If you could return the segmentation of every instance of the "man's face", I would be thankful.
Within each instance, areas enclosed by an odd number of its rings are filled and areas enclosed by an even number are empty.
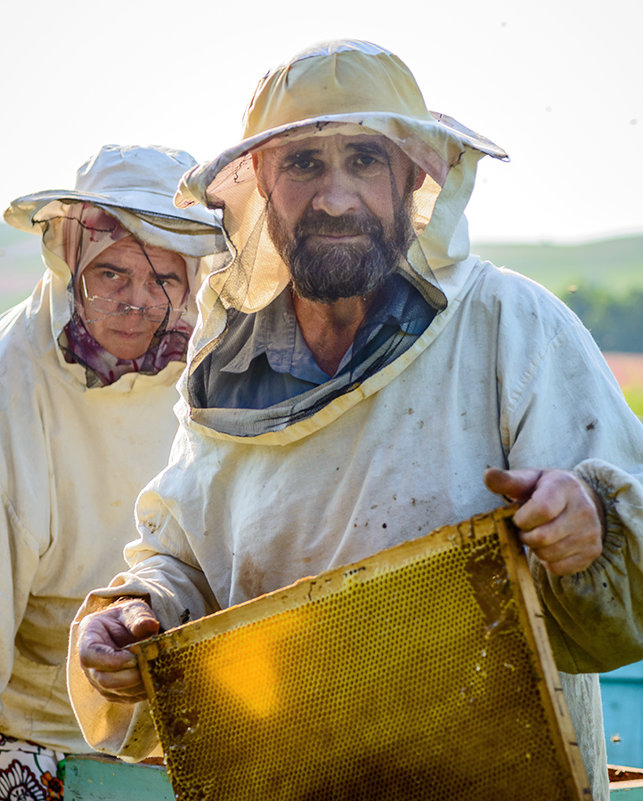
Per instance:
[[[179,309],[184,305],[188,290],[188,284],[185,261],[178,253],[147,245],[144,252],[141,246],[131,235],[114,243],[93,260],[84,270],[81,279],[84,284],[85,294],[81,294],[87,328],[96,341],[107,351],[117,358],[135,359],[147,351],[168,307]],[[171,311],[167,323],[168,327],[176,323],[181,313]],[[145,254],[154,266],[153,270]]]
[[[424,176],[400,149],[383,136],[367,135],[349,136],[314,136],[264,151],[255,161],[261,194],[268,200],[268,226],[274,244],[290,270],[295,288],[303,297],[328,303],[343,297],[364,295],[378,287],[394,268],[400,254],[406,254],[412,234],[409,212],[413,190],[421,184]]]

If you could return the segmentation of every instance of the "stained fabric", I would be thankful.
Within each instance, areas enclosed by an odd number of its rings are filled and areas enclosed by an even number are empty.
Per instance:
[[[141,757],[154,735],[143,703],[127,713],[96,694],[80,669],[75,645],[78,620],[122,594],[147,595],[164,628],[179,624],[186,607],[194,617],[240,603],[324,570],[359,560],[379,550],[498,506],[498,498],[486,489],[482,478],[486,466],[569,469],[595,487],[609,511],[604,554],[582,573],[555,579],[531,563],[558,665],[568,675],[564,686],[596,801],[607,801],[607,776],[600,741],[602,724],[596,677],[585,675],[643,657],[642,503],[643,428],[631,411],[589,333],[566,307],[537,284],[471,255],[464,211],[473,188],[477,163],[484,154],[503,159],[504,151],[453,120],[429,112],[409,71],[392,53],[369,43],[341,41],[310,49],[262,78],[248,110],[243,140],[211,162],[191,169],[182,179],[176,202],[185,209],[198,202],[220,211],[232,260],[210,276],[199,297],[199,314],[177,408],[180,427],[169,464],[140,494],[137,505],[138,538],[125,549],[130,569],[88,597],[75,620],[70,646],[69,683],[83,731],[94,747],[133,758]],[[392,272],[418,288],[434,315],[412,343],[370,370],[369,355],[358,359],[351,376],[339,389],[331,380],[263,410],[217,407],[216,374],[208,392],[207,366],[231,363],[226,347],[252,316],[270,308],[289,283],[289,273],[269,231],[270,191],[260,185],[261,163],[275,153],[297,154],[303,140],[313,150],[316,137],[346,137],[364,152],[381,136],[391,160],[401,153],[426,177],[404,205],[412,231],[406,253],[397,253]],[[403,196],[390,169],[391,181],[379,183],[386,208],[399,209]],[[114,726],[95,725],[108,714]]]

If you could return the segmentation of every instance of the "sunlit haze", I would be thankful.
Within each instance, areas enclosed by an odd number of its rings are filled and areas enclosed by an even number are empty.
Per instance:
[[[505,148],[512,158],[509,164],[483,159],[468,216],[473,240],[515,240],[568,242],[643,231],[643,69],[640,56],[643,7],[639,0],[542,0],[537,4],[503,0],[447,2],[412,0],[403,3],[283,0],[278,3],[223,3],[212,0],[145,0],[92,3],[69,0],[63,3],[33,1],[7,5],[3,12],[3,45],[0,51],[3,116],[0,199],[3,210],[14,197],[38,190],[73,187],[76,168],[105,143],[165,145],[189,150],[199,161],[212,158],[239,139],[242,114],[258,79],[271,67],[309,45],[330,38],[362,38],[395,51],[413,70],[430,109],[447,113]]]

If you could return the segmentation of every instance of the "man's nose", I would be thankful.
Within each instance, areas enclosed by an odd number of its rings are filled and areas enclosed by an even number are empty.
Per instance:
[[[312,209],[326,212],[329,216],[338,216],[357,211],[360,205],[360,200],[354,186],[354,179],[344,171],[340,169],[329,170],[320,180],[319,187],[312,200]]]

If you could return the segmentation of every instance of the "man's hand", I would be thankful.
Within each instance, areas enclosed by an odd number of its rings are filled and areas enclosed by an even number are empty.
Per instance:
[[[491,491],[523,503],[512,519],[521,532],[521,539],[553,575],[569,575],[586,569],[601,554],[604,534],[604,510],[601,500],[589,485],[570,471],[525,469],[515,470],[503,470],[490,468],[485,471],[484,482]]]
[[[80,622],[78,648],[81,665],[90,683],[110,701],[132,703],[145,699],[146,695],[135,656],[126,649],[128,645],[158,633],[159,623],[148,604],[141,599],[133,598],[127,601],[120,601],[104,610],[89,615]]]

